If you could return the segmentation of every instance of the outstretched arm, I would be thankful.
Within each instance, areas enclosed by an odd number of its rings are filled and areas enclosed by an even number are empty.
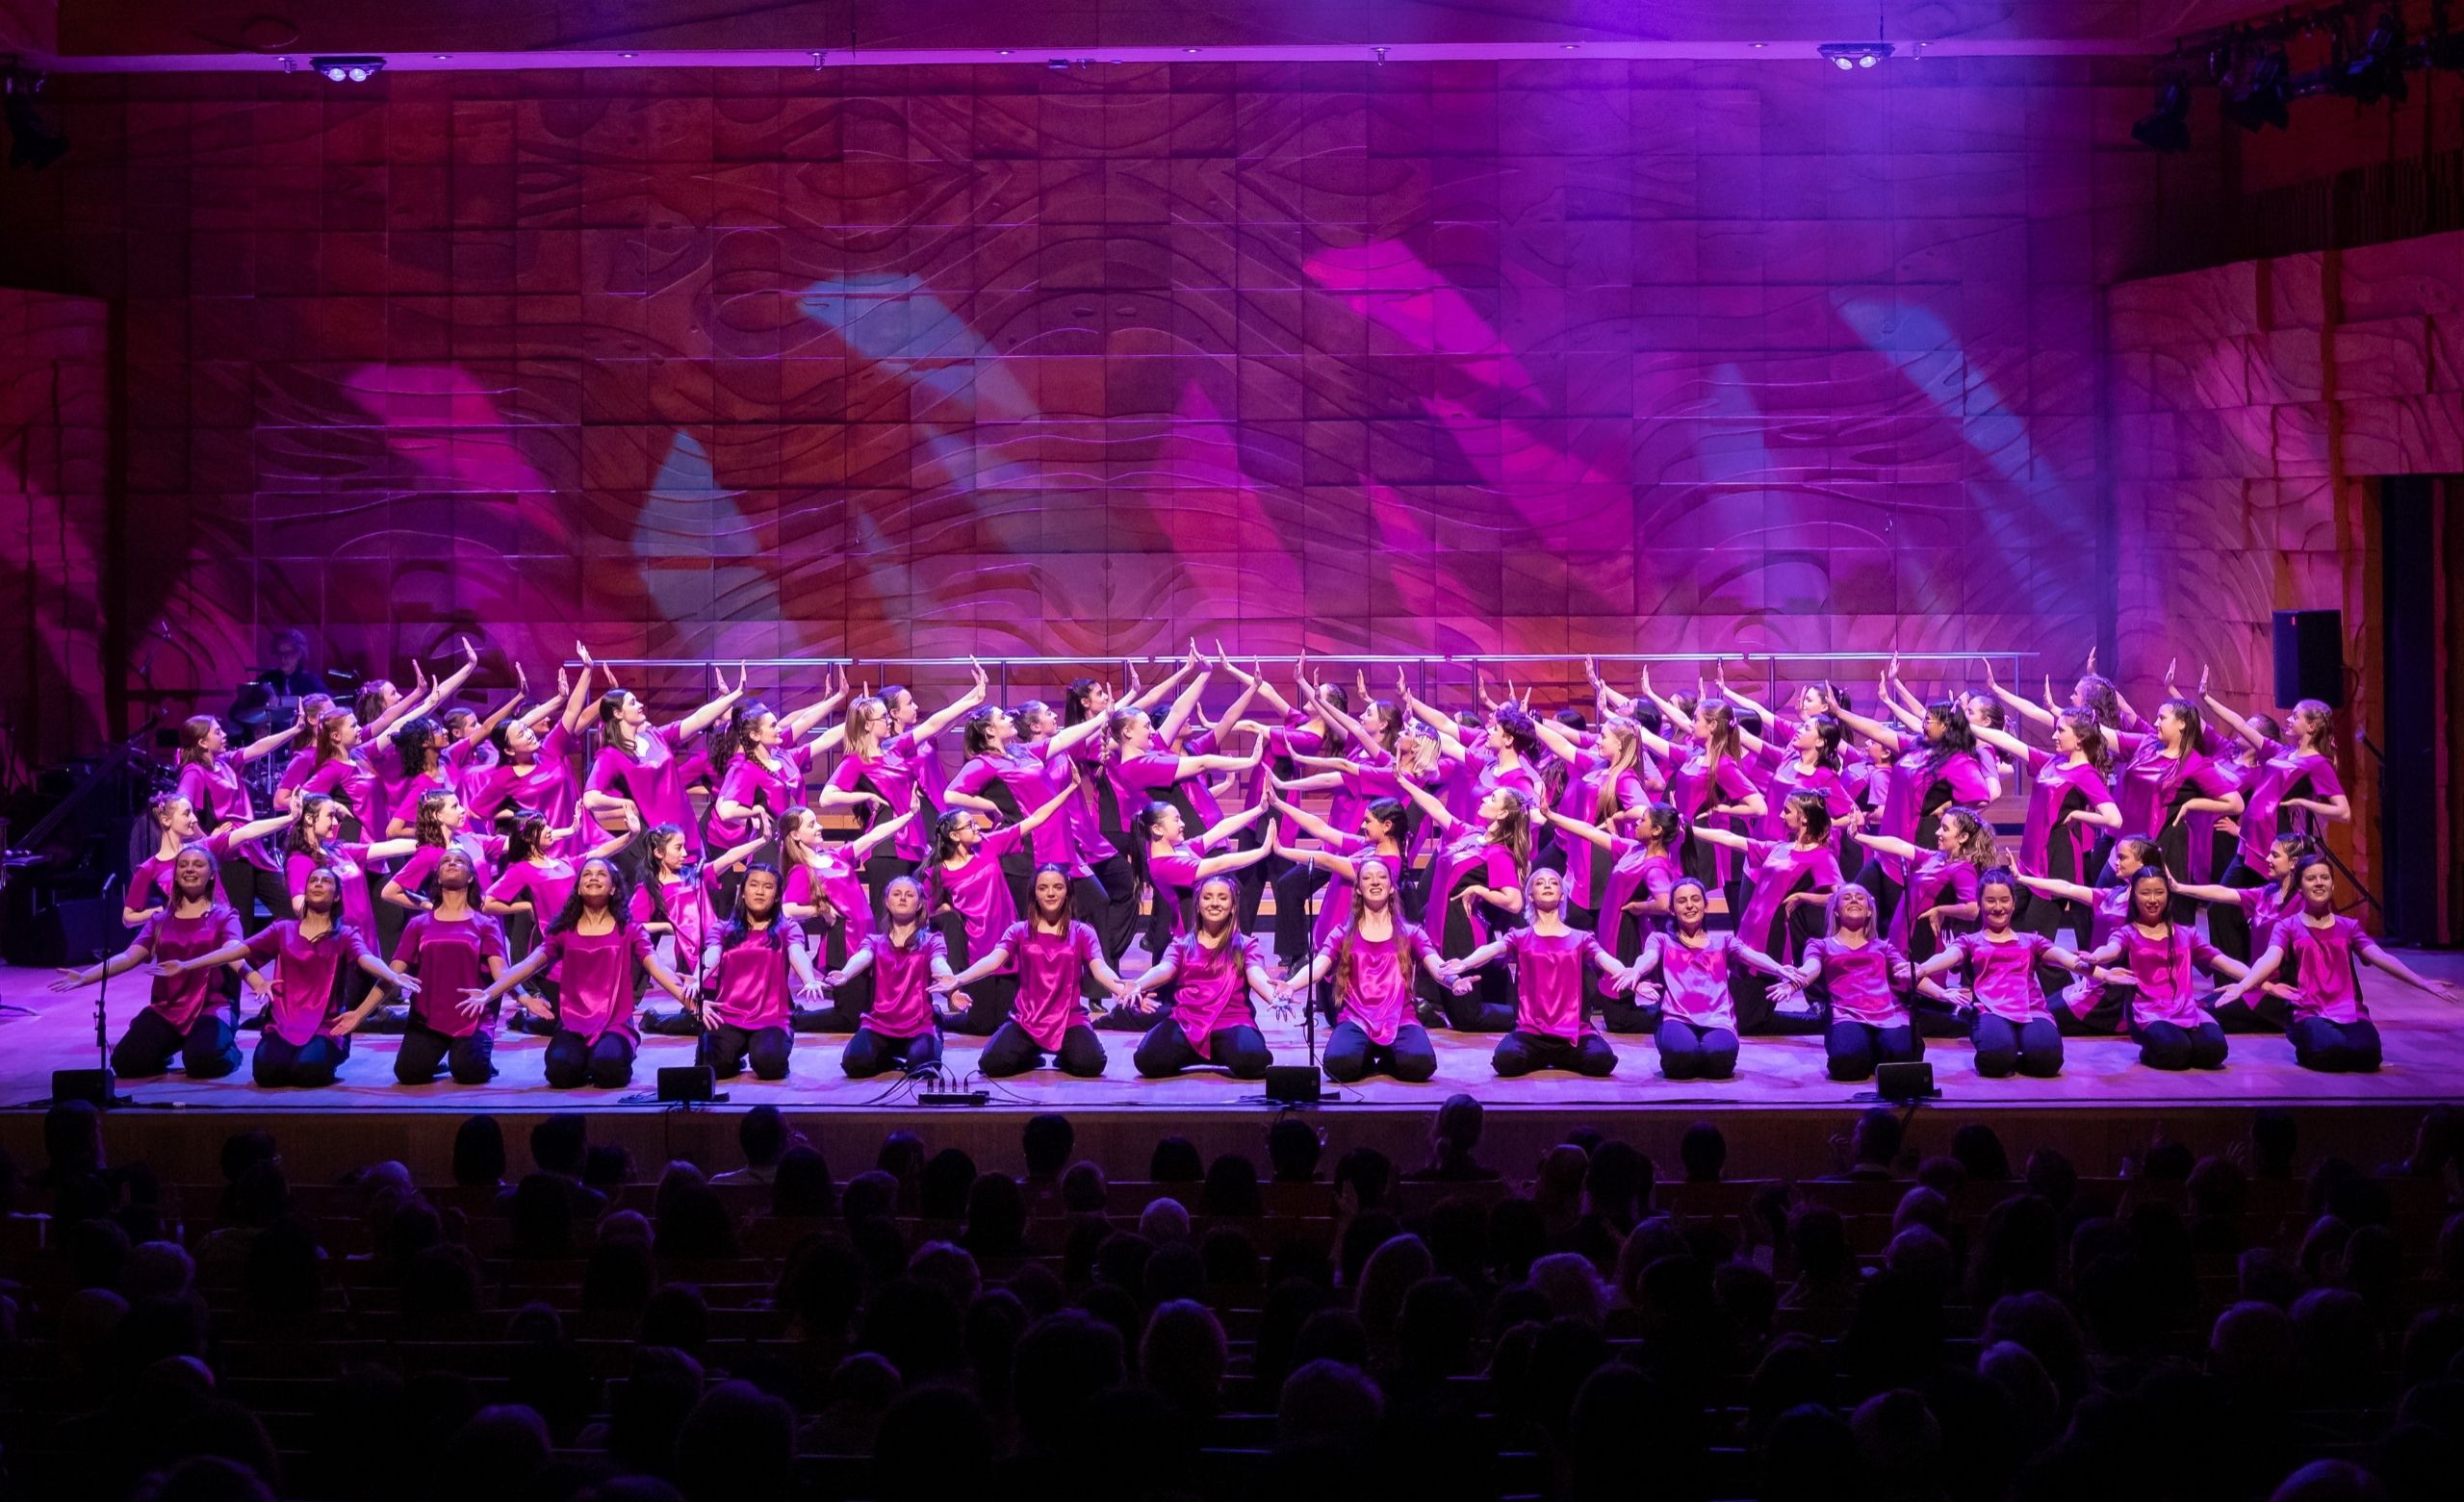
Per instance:
[[[2464,1001],[2464,996],[2453,982],[2421,977],[2366,934],[2358,937],[2355,954],[2365,962],[2392,976],[2426,994],[2450,1002]]]
[[[2016,879],[2031,890],[2051,898],[2068,902],[2087,904],[2093,903],[2097,897],[2093,889],[2079,884],[2049,878],[2018,875]]]
[[[732,689],[728,689],[677,723],[672,733],[680,739],[695,734],[713,723],[735,704],[743,697],[748,670],[740,664],[738,680]],[[723,670],[718,675],[718,682],[725,688]]]

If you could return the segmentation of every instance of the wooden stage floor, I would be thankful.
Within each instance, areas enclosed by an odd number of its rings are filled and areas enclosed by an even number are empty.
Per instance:
[[[847,1081],[836,1068],[840,1038],[802,1037],[786,1082],[732,1081],[727,1106],[689,1111],[627,1101],[623,1092],[549,1090],[540,1076],[541,1038],[500,1040],[498,1078],[486,1086],[398,1086],[390,1078],[394,1037],[362,1039],[338,1086],[315,1091],[260,1090],[245,1075],[192,1084],[179,1074],[120,1083],[136,1107],[112,1111],[107,1128],[114,1160],[146,1160],[172,1182],[214,1182],[223,1137],[242,1129],[272,1132],[301,1183],[391,1157],[423,1176],[445,1176],[459,1121],[475,1111],[498,1115],[518,1157],[528,1127],[551,1112],[590,1111],[592,1140],[620,1143],[645,1170],[680,1157],[713,1170],[736,1163],[735,1123],[745,1107],[776,1103],[844,1177],[868,1165],[885,1133],[912,1129],[934,1149],[960,1146],[987,1168],[1019,1169],[1019,1125],[1034,1111],[1065,1111],[1077,1129],[1078,1152],[1130,1177],[1164,1134],[1187,1136],[1206,1155],[1242,1151],[1262,1162],[1268,1110],[1258,1085],[1205,1072],[1159,1082],[1137,1079],[1128,1061],[1136,1033],[1106,1033],[1112,1065],[1103,1079],[1077,1082],[1048,1071],[992,1084],[988,1108],[927,1108],[899,1081]],[[2464,1010],[2374,982],[2370,1001],[2386,1041],[2387,1066],[2375,1076],[2326,1076],[2298,1069],[2281,1036],[2236,1036],[2226,1070],[2172,1076],[2143,1069],[2126,1039],[2071,1040],[2065,1074],[2051,1081],[1979,1079],[1964,1040],[1929,1047],[1942,1099],[1910,1117],[1910,1150],[1939,1154],[1960,1121],[1989,1118],[2016,1154],[2057,1145],[2088,1173],[2110,1172],[2160,1134],[2215,1153],[2246,1135],[2254,1107],[2280,1105],[2296,1112],[2305,1150],[2374,1163],[2400,1157],[2424,1103],[2464,1099]],[[1621,1068],[1606,1082],[1553,1072],[1506,1082],[1490,1071],[1491,1037],[1438,1033],[1438,1078],[1418,1086],[1382,1079],[1328,1090],[1328,1102],[1307,1114],[1333,1154],[1373,1146],[1406,1168],[1426,1160],[1432,1112],[1448,1095],[1467,1090],[1491,1109],[1482,1156],[1517,1178],[1578,1125],[1630,1141],[1673,1171],[1680,1133],[1701,1119],[1719,1123],[1735,1161],[1765,1175],[1810,1176],[1838,1171],[1859,1087],[1829,1082],[1815,1037],[1748,1038],[1732,1081],[1679,1083],[1663,1079],[1647,1038],[1616,1038]],[[24,1166],[42,1161],[39,1103],[54,1069],[93,1064],[91,993],[52,996],[46,972],[0,970],[0,1143]],[[691,1039],[649,1038],[635,1073],[645,1096],[658,1065],[691,1061]],[[1298,1023],[1269,1022],[1269,1037],[1282,1062],[1303,1061]],[[2464,977],[2464,954],[2408,955],[2423,971]],[[981,1045],[962,1038],[949,1045],[948,1067],[967,1076]],[[113,1001],[116,1030],[139,995],[134,984]]]
[[[2389,1103],[2464,1098],[2464,1010],[2374,979],[2368,982],[2371,1009],[2385,1037],[2386,1068],[2373,1076],[2323,1075],[2298,1068],[2281,1036],[2237,1034],[2226,1069],[2169,1075],[2139,1067],[2134,1045],[2121,1038],[2069,1040],[2065,1073],[2053,1080],[1980,1080],[1964,1040],[1934,1040],[1927,1051],[1947,1106],[1967,1108],[2066,1107],[2165,1108],[2267,1104]],[[1437,1032],[1437,1078],[1418,1085],[1377,1077],[1353,1087],[1326,1086],[1347,1105],[1428,1109],[1455,1091],[1469,1091],[1493,1107],[1612,1111],[1658,1107],[1703,1110],[1840,1107],[1859,1088],[1827,1080],[1817,1037],[1749,1037],[1732,1081],[1674,1082],[1662,1078],[1647,1036],[1613,1036],[1621,1067],[1605,1082],[1553,1071],[1507,1082],[1489,1067],[1495,1036]],[[243,1072],[221,1081],[192,1082],[179,1073],[121,1084],[144,1106],[284,1111],[623,1109],[620,1091],[549,1091],[541,1077],[541,1037],[500,1036],[496,1053],[499,1076],[491,1084],[399,1086],[390,1076],[396,1037],[362,1036],[337,1086],[312,1091],[260,1089]],[[94,1065],[91,991],[51,995],[46,972],[0,968],[0,1003],[30,1011],[0,1010],[0,1108],[20,1107],[46,1096],[53,1069]],[[1257,1101],[1259,1086],[1206,1070],[1165,1082],[1138,1079],[1128,1059],[1138,1034],[1105,1032],[1112,1062],[1102,1079],[1078,1081],[1050,1070],[989,1084],[994,1106],[1077,1112],[1210,1110]],[[767,1101],[797,1111],[839,1107],[901,1107],[903,1091],[895,1080],[849,1081],[837,1069],[841,1036],[799,1036],[788,1080],[767,1084],[746,1076],[727,1084],[734,1107]],[[692,1039],[646,1038],[635,1081],[646,1091],[658,1065],[691,1062]],[[1279,1063],[1306,1059],[1299,1023],[1266,1022]],[[2427,973],[2464,978],[2464,954],[2422,954],[2407,958]],[[957,1076],[972,1075],[980,1040],[951,1037],[945,1064]],[[113,1036],[140,1001],[141,980],[115,981]]]

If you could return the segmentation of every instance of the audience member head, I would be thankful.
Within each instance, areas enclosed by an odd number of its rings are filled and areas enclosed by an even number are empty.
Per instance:
[[[737,1133],[739,1148],[747,1165],[756,1168],[774,1167],[787,1148],[788,1134],[783,1116],[777,1106],[763,1102],[753,1107],[740,1119]]]
[[[455,1185],[476,1188],[495,1187],[502,1183],[507,1167],[506,1146],[501,1126],[493,1115],[480,1114],[466,1118],[457,1129],[452,1148],[451,1172]]]
[[[1075,1145],[1074,1129],[1065,1116],[1047,1112],[1032,1116],[1022,1130],[1022,1144],[1027,1175],[1031,1180],[1045,1181],[1057,1178],[1068,1163]]]
[[[1318,1133],[1305,1122],[1295,1116],[1285,1116],[1275,1121],[1268,1132],[1267,1146],[1273,1178],[1276,1183],[1307,1183],[1315,1179],[1323,1146]]]
[[[1953,1133],[1949,1156],[1960,1163],[1969,1181],[1986,1184],[2006,1182],[2012,1177],[2010,1160],[2000,1137],[1991,1127],[1982,1123],[1966,1123]]]
[[[1157,1142],[1150,1158],[1148,1176],[1151,1183],[1195,1183],[1203,1180],[1204,1166],[1198,1151],[1189,1139],[1176,1135],[1167,1135]]]
[[[779,1158],[773,1177],[771,1214],[784,1218],[809,1218],[829,1215],[834,1210],[836,1195],[828,1165],[821,1153],[808,1145],[800,1143],[785,1150]]]
[[[564,1112],[549,1116],[534,1126],[529,1135],[529,1145],[533,1163],[539,1171],[573,1180],[579,1179],[587,1147],[587,1118],[579,1112]]]
[[[1687,1183],[1716,1183],[1721,1179],[1727,1157],[1727,1144],[1724,1135],[1714,1124],[1705,1121],[1694,1123],[1685,1130],[1680,1141],[1680,1158]]]

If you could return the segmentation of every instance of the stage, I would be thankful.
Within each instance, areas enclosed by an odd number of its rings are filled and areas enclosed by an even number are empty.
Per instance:
[[[757,1103],[777,1104],[827,1147],[841,1177],[865,1166],[882,1132],[912,1127],[935,1145],[960,1144],[990,1166],[1015,1158],[1018,1122],[1035,1111],[1064,1111],[1079,1126],[1082,1152],[1122,1163],[1142,1161],[1157,1137],[1179,1133],[1209,1152],[1259,1150],[1268,1110],[1257,1084],[1204,1071],[1162,1082],[1139,1079],[1129,1063],[1136,1032],[1105,1032],[1111,1063],[1102,1079],[1075,1080],[1050,1070],[996,1082],[973,1075],[981,1040],[951,1037],[944,1064],[960,1082],[990,1092],[985,1107],[924,1107],[903,1080],[849,1081],[836,1067],[842,1036],[801,1035],[787,1081],[726,1081],[727,1105],[686,1112],[600,1090],[551,1091],[541,1080],[542,1037],[500,1036],[497,1079],[485,1086],[398,1086],[390,1075],[396,1037],[360,1038],[337,1086],[312,1091],[260,1089],[245,1074],[192,1084],[179,1073],[120,1083],[135,1107],[113,1113],[111,1131],[118,1152],[207,1178],[225,1134],[257,1124],[275,1132],[295,1167],[316,1175],[392,1156],[422,1171],[444,1171],[454,1124],[474,1111],[498,1114],[512,1128],[550,1111],[592,1111],[594,1136],[626,1141],[638,1160],[682,1155],[715,1167],[732,1163],[734,1113]],[[1941,1124],[1989,1112],[2021,1142],[2059,1139],[2083,1161],[2137,1150],[2160,1128],[2205,1150],[2244,1135],[2251,1108],[2273,1105],[2297,1109],[2310,1141],[2377,1145],[2423,1104],[2464,1097],[2464,1012],[2374,977],[2365,982],[2387,1059],[2377,1075],[2333,1076],[2297,1068],[2283,1037],[2236,1034],[2225,1070],[2169,1075],[2141,1067],[2127,1039],[2069,1039],[2065,1072],[2055,1080],[1981,1080],[1964,1040],[1935,1040],[1927,1051],[1942,1096],[1919,1119]],[[1676,1136],[1693,1120],[1715,1118],[1732,1139],[1800,1174],[1828,1173],[1860,1088],[1827,1080],[1818,1037],[1749,1037],[1733,1080],[1677,1083],[1663,1079],[1647,1036],[1614,1036],[1621,1067],[1605,1082],[1554,1071],[1504,1082],[1489,1068],[1494,1037],[1438,1031],[1436,1079],[1413,1085],[1381,1077],[1328,1092],[1313,1114],[1335,1146],[1375,1145],[1408,1165],[1425,1157],[1429,1114],[1451,1093],[1471,1092],[1490,1107],[1493,1161],[1516,1170],[1576,1123],[1626,1136],[1673,1166]],[[92,993],[50,994],[48,973],[0,968],[0,1003],[29,1010],[0,1013],[0,1140],[25,1166],[40,1162],[39,1110],[53,1069],[93,1066]],[[647,1098],[658,1066],[691,1062],[690,1038],[647,1037],[635,1071],[636,1089]],[[1299,1022],[1264,1019],[1279,1062],[1306,1057]],[[2405,953],[2425,975],[2464,978],[2464,954]],[[142,995],[135,982],[114,985],[114,1036]]]

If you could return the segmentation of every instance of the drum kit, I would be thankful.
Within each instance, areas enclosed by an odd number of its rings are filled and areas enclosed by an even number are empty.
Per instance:
[[[250,742],[287,725],[297,717],[302,695],[291,691],[302,677],[321,677],[325,692],[340,704],[349,705],[358,686],[358,675],[346,670],[329,669],[319,675],[294,675],[289,683],[275,683],[263,676],[239,684],[224,721],[233,744]],[[288,756],[267,756],[248,764],[244,775],[259,800],[270,799]],[[266,675],[278,675],[279,669],[264,668],[251,670]],[[296,749],[306,749],[304,739]]]

